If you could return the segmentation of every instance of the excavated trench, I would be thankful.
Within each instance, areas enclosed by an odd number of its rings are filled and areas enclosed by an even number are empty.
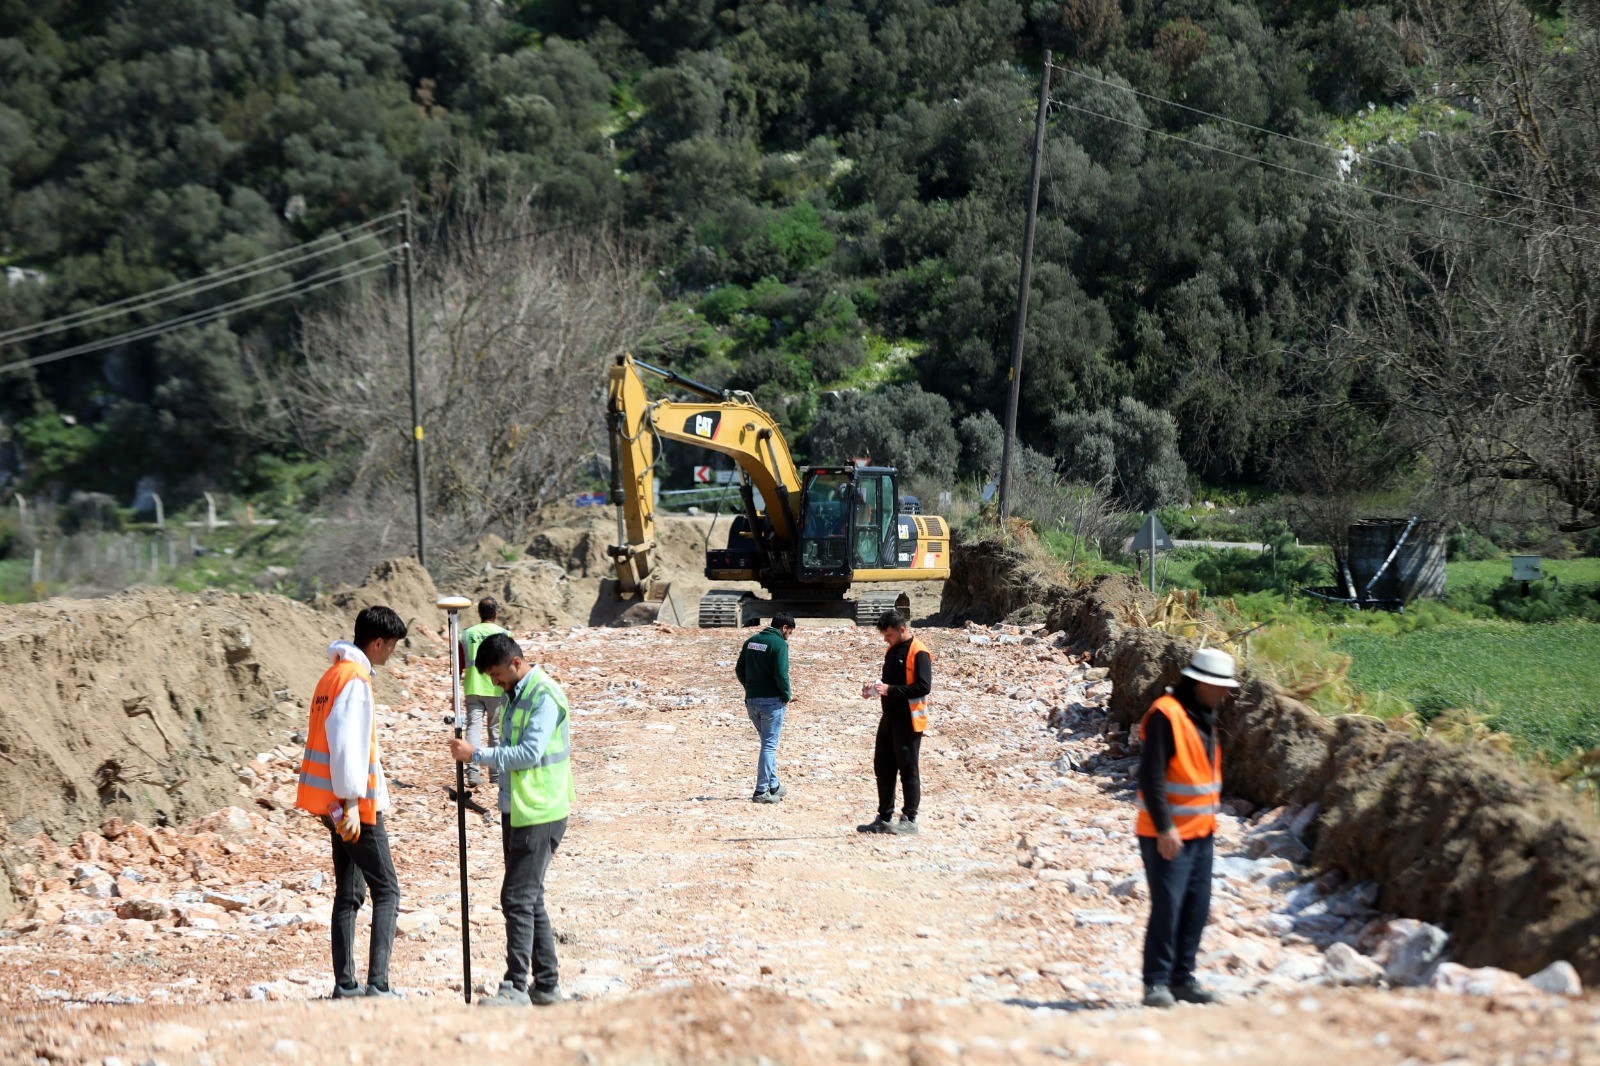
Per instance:
[[[1600,981],[1600,821],[1571,794],[1490,752],[1400,733],[1367,716],[1324,717],[1262,679],[1249,677],[1218,722],[1223,736],[1225,793],[1264,806],[1317,804],[1319,814],[1306,835],[1315,864],[1382,885],[1380,909],[1438,924],[1451,934],[1451,954],[1455,961],[1531,974],[1560,959],[1570,962],[1589,985]],[[1189,660],[1195,642],[1125,624],[1133,605],[1151,609],[1155,599],[1128,578],[1108,575],[1086,586],[1068,587],[1048,579],[1026,553],[993,541],[957,544],[942,614],[950,620],[1038,619],[1095,649],[1096,663],[1108,667],[1114,685],[1111,721],[1127,730]]]

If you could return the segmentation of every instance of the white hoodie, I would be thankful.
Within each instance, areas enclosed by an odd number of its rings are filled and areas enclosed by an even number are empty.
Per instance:
[[[342,799],[365,796],[369,751],[374,744],[374,703],[371,685],[359,678],[351,678],[335,699],[325,723],[330,763],[330,778],[334,793]],[[363,652],[350,642],[340,640],[328,647],[330,664],[347,659],[371,673],[371,664]],[[385,775],[381,768],[381,748],[371,753],[377,765],[375,795],[376,810],[383,811],[389,806]]]

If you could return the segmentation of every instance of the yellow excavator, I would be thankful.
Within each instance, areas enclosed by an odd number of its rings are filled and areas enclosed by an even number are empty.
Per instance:
[[[607,549],[617,568],[616,595],[637,603],[625,613],[629,621],[659,620],[679,625],[690,624],[657,564],[654,507],[654,467],[661,439],[680,442],[726,455],[735,461],[742,509],[731,523],[725,548],[707,548],[705,574],[712,581],[758,582],[771,596],[766,600],[747,590],[713,588],[699,602],[697,623],[703,628],[751,625],[784,610],[799,617],[844,617],[869,626],[888,608],[910,609],[909,594],[890,584],[948,578],[949,530],[942,517],[903,512],[895,468],[828,465],[798,469],[779,425],[745,392],[715,389],[623,354],[609,372],[608,413],[612,473],[609,500],[617,508],[618,542]],[[649,400],[640,371],[651,373],[695,398],[688,400]],[[873,586],[849,599],[853,584]]]

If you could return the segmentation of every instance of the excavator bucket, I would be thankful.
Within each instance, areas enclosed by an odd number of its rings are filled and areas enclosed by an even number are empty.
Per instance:
[[[670,582],[657,583],[646,599],[636,602],[620,615],[614,624],[625,627],[630,626],[647,625],[658,622],[674,626],[686,625],[681,606]]]

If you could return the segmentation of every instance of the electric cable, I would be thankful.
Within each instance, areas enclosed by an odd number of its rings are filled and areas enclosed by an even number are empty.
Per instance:
[[[42,336],[137,312],[194,294],[291,266],[340,250],[346,244],[338,243],[313,251],[314,246],[340,238],[358,235],[375,237],[395,229],[392,224],[376,230],[369,229],[397,216],[403,212],[390,212],[367,222],[323,235],[310,241],[251,260],[153,290],[44,321],[0,331],[0,347],[23,342]]]
[[[1222,122],[1338,155],[1343,151],[1335,147],[1212,112],[1101,78],[1071,68],[1051,64],[1051,69],[1116,90],[1129,92],[1148,100]],[[1412,167],[1358,153],[1368,162],[1418,177],[1426,178],[1443,183],[1457,184],[1482,192],[1539,205],[1584,214],[1600,220],[1600,212],[1547,200],[1532,196]]]
[[[389,262],[378,262],[359,270],[350,269],[377,259],[386,259],[399,248],[392,247],[354,261],[323,270],[292,283],[134,330],[112,337],[0,365],[0,375],[150,338],[193,326],[205,325],[237,312],[254,310],[368,274],[387,269]],[[323,279],[317,284],[306,283]]]
[[[1367,186],[1351,185],[1335,177],[1301,169],[1200,141],[1061,101],[1053,101],[1057,106],[1210,151],[1304,177],[1333,184],[1346,189],[1413,205],[1507,226],[1535,234],[1548,234],[1550,230],[1531,224],[1493,216]],[[1563,231],[1564,238],[1581,243],[1600,245],[1600,241]]]

